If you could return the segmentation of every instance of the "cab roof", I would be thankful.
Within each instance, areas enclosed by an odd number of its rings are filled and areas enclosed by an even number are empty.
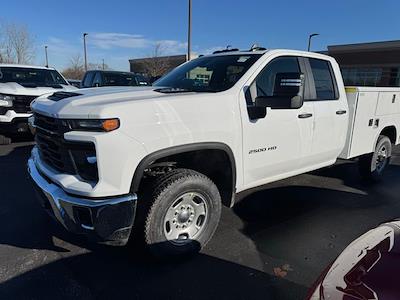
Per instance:
[[[55,70],[54,68],[41,66],[28,65],[18,64],[6,64],[0,63],[0,68],[3,67],[8,67],[21,68],[25,68],[40,69],[51,70]]]
[[[248,50],[242,51],[235,49],[233,50],[235,51],[230,50],[226,51],[221,51],[217,53],[210,54],[204,56],[216,56],[237,55],[263,55],[267,53],[274,52],[279,52],[285,54],[291,55],[295,55],[309,57],[313,57],[323,59],[331,59],[333,58],[327,55],[315,52],[309,52],[300,50],[284,49],[276,49],[254,50]]]

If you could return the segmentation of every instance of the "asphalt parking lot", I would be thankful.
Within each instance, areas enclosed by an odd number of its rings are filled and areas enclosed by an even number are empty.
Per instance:
[[[0,146],[0,299],[88,299],[101,298],[166,299],[303,299],[308,289],[328,264],[356,237],[384,221],[400,217],[400,149],[396,149],[392,164],[386,174],[385,181],[379,184],[363,184],[359,179],[356,165],[351,162],[341,162],[330,168],[299,176],[270,185],[247,196],[232,209],[224,209],[221,223],[214,238],[203,252],[194,258],[168,262],[157,261],[132,247],[117,248],[91,244],[81,237],[69,234],[47,216],[36,202],[26,171],[25,165],[31,149],[31,142],[19,142],[9,146]]]

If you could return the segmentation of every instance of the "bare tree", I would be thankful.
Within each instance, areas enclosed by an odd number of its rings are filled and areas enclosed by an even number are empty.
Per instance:
[[[103,70],[103,64],[101,63],[89,63],[88,65],[88,69],[91,70]],[[111,70],[111,68],[106,64],[104,64],[104,70]]]
[[[8,38],[7,27],[5,23],[0,23],[0,63],[15,63],[15,61],[13,60],[11,44]]]
[[[66,78],[71,79],[77,79],[81,80],[83,77],[85,73],[84,63],[82,58],[79,53],[70,58],[69,64],[62,72],[62,73]],[[95,63],[89,63],[88,66],[88,70],[103,70],[103,64]],[[111,70],[111,68],[106,64],[104,64],[104,70]]]
[[[153,77],[159,77],[163,75],[168,71],[170,67],[170,63],[168,59],[166,57],[162,57],[162,54],[164,50],[163,45],[160,43],[156,43],[153,52],[149,58],[144,60],[143,62],[144,68],[148,76]]]
[[[68,67],[62,71],[62,73],[66,78],[71,79],[82,79],[84,75],[85,72],[84,65],[82,57],[78,54],[72,57],[71,58]]]
[[[12,63],[25,64],[33,61],[35,52],[34,39],[26,26],[18,24],[12,23],[3,23],[0,27],[0,62]]]

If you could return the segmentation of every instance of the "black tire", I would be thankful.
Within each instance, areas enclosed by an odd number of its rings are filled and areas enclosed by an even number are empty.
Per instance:
[[[11,144],[11,138],[7,137],[3,135],[0,135],[0,145],[7,145]]]
[[[387,136],[380,135],[377,142],[374,152],[366,155],[361,156],[359,159],[359,168],[360,174],[362,178],[367,180],[378,181],[382,179],[383,174],[390,162],[391,155],[392,151],[392,145],[390,140]],[[381,150],[384,149],[387,157],[381,156]]]
[[[143,216],[138,219],[143,224],[137,224],[143,231],[143,239],[150,252],[155,256],[161,258],[174,256],[194,254],[201,250],[208,242],[212,237],[218,225],[221,212],[221,200],[219,192],[216,186],[209,178],[202,174],[192,170],[186,169],[176,169],[156,179],[153,183],[149,185],[139,201],[148,203],[138,207],[138,213]],[[172,209],[180,209],[172,206],[179,201],[182,197],[189,194],[193,194],[198,195],[197,202],[199,198],[206,208],[206,214],[200,227],[203,228],[192,238],[187,235],[186,239],[171,239],[167,237],[166,230],[172,226],[172,222],[166,222],[168,212]],[[176,224],[189,224],[187,223],[180,223],[178,219]],[[195,220],[192,220],[193,223],[188,225],[194,225]]]

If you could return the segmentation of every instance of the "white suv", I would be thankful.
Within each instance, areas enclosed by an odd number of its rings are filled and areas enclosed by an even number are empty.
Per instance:
[[[0,145],[10,143],[10,138],[6,136],[15,133],[28,131],[28,118],[32,115],[30,105],[33,100],[38,96],[56,91],[72,91],[77,89],[67,82],[60,73],[51,68],[32,66],[9,64],[0,64]]]

